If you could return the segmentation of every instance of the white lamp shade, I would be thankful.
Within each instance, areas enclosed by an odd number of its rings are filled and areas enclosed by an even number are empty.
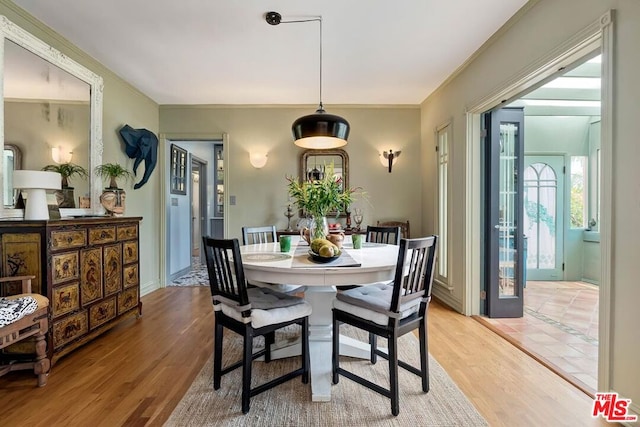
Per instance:
[[[61,175],[56,172],[24,170],[18,170],[13,172],[13,187],[29,191],[26,203],[24,220],[49,220],[49,215],[45,189],[52,189],[57,190],[61,189]]]
[[[61,189],[61,177],[60,173],[47,171],[21,170],[17,170],[13,172],[13,187],[20,189],[48,189],[57,190]]]

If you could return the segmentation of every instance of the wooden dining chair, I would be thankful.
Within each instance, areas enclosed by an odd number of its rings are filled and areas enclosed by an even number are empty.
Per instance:
[[[401,230],[401,226],[367,226],[366,233],[366,242],[381,243],[399,245],[400,241],[402,237]]]
[[[334,301],[333,322],[332,382],[338,384],[340,374],[378,393],[391,399],[391,411],[394,416],[399,415],[399,397],[398,370],[399,366],[422,378],[422,391],[429,392],[428,342],[427,331],[427,309],[430,301],[434,270],[437,235],[416,239],[401,239],[394,280],[391,284],[378,284],[361,287],[338,293]],[[376,336],[386,338],[388,343],[388,353],[377,349],[376,339],[370,340],[371,348],[371,363],[376,363],[378,355],[389,361],[389,389],[385,388],[340,366],[339,361],[339,348],[340,326],[343,322],[362,329]],[[418,328],[420,352],[420,368],[413,367],[404,361],[398,360],[398,338]]]
[[[276,227],[273,225],[269,226],[242,226],[242,233],[243,245],[276,242],[279,240],[277,238]]]
[[[309,383],[309,343],[308,316],[312,313],[311,305],[302,298],[260,287],[248,288],[246,283],[238,239],[214,239],[204,236],[203,241],[215,316],[214,351],[214,390],[220,389],[222,376],[242,366],[242,413],[247,414],[250,408],[250,398],[301,375],[303,384]],[[275,340],[275,331],[294,324],[301,325],[302,358],[301,367],[262,384],[252,387],[252,361],[263,355],[266,363],[271,362],[271,346]],[[243,336],[243,353],[241,360],[223,367],[222,363],[223,345],[223,332],[225,328]],[[263,336],[265,340],[265,348],[253,352],[253,338]]]
[[[402,238],[410,239],[410,225],[409,220],[406,221],[377,221],[377,226],[390,226],[394,227],[398,226],[401,227],[402,234]]]
[[[30,359],[12,360],[12,355],[7,354],[8,363],[0,365],[0,376],[12,371],[23,369],[32,369],[37,377],[37,383],[39,387],[46,385],[51,362],[47,357],[47,348],[46,335],[48,331],[49,302],[48,297],[31,292],[31,280],[36,276],[15,276],[0,278],[0,351],[13,344],[34,337],[35,341],[35,355]],[[21,282],[16,294],[8,289],[18,282]]]

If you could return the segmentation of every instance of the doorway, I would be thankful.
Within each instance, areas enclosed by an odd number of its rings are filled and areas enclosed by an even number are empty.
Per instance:
[[[486,193],[499,195],[498,217],[489,209],[486,214],[485,233],[489,242],[495,227],[501,244],[485,247],[497,261],[486,266],[487,299],[484,323],[588,394],[593,395],[598,388],[599,288],[587,280],[593,267],[583,257],[590,246],[600,209],[601,172],[599,167],[600,133],[600,100],[601,56],[594,50],[569,66],[570,70],[508,104],[506,108],[487,113],[496,118],[499,129],[499,139],[494,134],[495,123],[487,122],[486,157],[497,156],[499,163],[486,162]],[[498,290],[498,308],[517,300],[524,302],[521,316],[495,309],[496,302],[492,298]],[[514,118],[505,118],[504,112],[514,112],[514,106],[524,111],[524,127],[513,126]],[[524,288],[519,288],[518,266],[522,266]],[[522,130],[522,146],[518,151],[518,134]],[[522,168],[516,167],[523,152]],[[493,182],[491,175],[498,175],[500,180]],[[523,245],[517,241],[522,235]],[[598,272],[597,283],[602,283]]]
[[[207,190],[207,161],[191,155],[191,189],[190,193],[191,197],[191,237],[191,246],[192,266],[199,264],[204,265],[204,253],[201,249],[202,241],[202,235],[207,234],[207,213],[208,209]]]

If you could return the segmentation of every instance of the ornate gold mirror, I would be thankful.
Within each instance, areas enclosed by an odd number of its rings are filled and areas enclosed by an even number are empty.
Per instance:
[[[316,179],[322,179],[329,164],[333,163],[334,169],[334,176],[337,178],[342,178],[343,188],[349,188],[349,158],[347,152],[341,149],[325,149],[321,150],[315,149],[309,149],[301,153],[300,160],[299,177],[301,181]],[[345,212],[340,212],[341,217],[345,216]]]

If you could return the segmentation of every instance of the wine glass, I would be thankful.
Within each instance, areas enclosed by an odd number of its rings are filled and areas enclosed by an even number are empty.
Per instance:
[[[363,223],[363,218],[362,211],[360,208],[356,208],[354,212],[354,216],[353,217],[354,221],[356,224],[356,228],[359,232],[361,225],[362,221]]]

